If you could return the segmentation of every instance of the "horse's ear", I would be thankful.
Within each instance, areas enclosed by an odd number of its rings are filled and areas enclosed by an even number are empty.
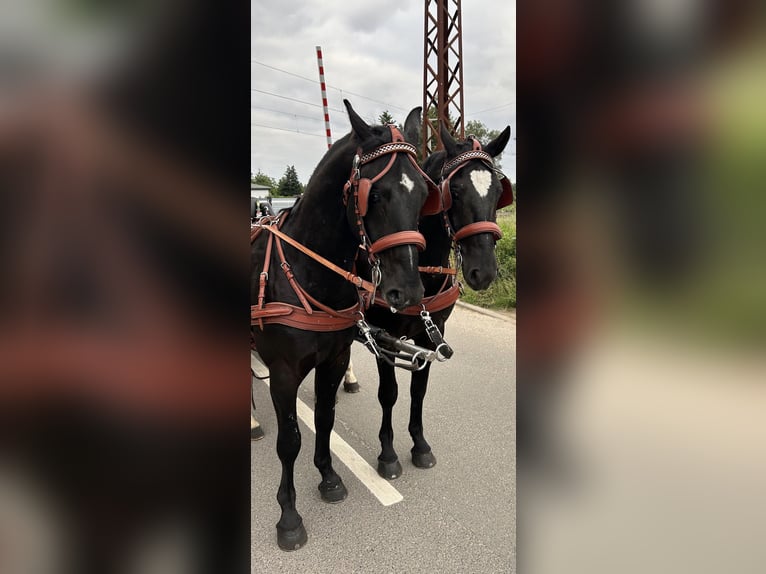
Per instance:
[[[445,123],[440,121],[440,137],[448,156],[453,157],[458,154],[457,145],[455,140],[450,133]]]
[[[372,135],[372,132],[370,127],[353,109],[350,103],[346,98],[342,101],[346,107],[349,117],[352,129],[352,130],[360,141],[363,141]]]
[[[488,153],[493,157],[497,157],[505,149],[510,137],[510,126],[507,126],[495,139],[483,146],[483,150]]]
[[[404,126],[403,134],[406,141],[415,145],[418,145],[419,135],[420,137],[421,121],[421,115],[422,107],[415,107],[408,115],[405,121]]]

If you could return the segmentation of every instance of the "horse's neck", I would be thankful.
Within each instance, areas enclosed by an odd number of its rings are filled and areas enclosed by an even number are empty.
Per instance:
[[[349,269],[357,248],[358,243],[350,229],[343,200],[343,186],[348,178],[351,162],[350,157],[340,156],[317,177],[313,177],[300,201],[293,210],[285,224],[284,231],[308,248],[316,252],[337,265]]]
[[[420,266],[441,266],[448,267],[451,248],[451,241],[446,232],[442,213],[436,215],[423,217],[420,223],[419,228],[426,240],[426,249],[420,253],[419,262]],[[443,282],[443,277],[429,274],[422,277],[426,295],[432,295],[440,288]]]

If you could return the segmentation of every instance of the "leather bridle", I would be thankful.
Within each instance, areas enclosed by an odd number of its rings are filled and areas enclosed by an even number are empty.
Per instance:
[[[441,170],[438,199],[440,207],[436,212],[442,215],[445,231],[452,241],[455,254],[455,267],[431,266],[418,268],[420,272],[445,276],[443,284],[435,295],[423,298],[421,305],[409,307],[399,312],[406,315],[415,315],[425,311],[432,312],[441,310],[455,303],[460,294],[460,287],[456,279],[462,260],[459,242],[468,237],[490,232],[496,242],[502,237],[502,232],[497,224],[491,221],[479,221],[468,224],[455,231],[450,222],[448,212],[452,205],[452,196],[450,190],[450,182],[453,176],[474,160],[480,160],[500,178],[503,191],[497,203],[497,208],[503,207],[512,203],[513,199],[511,183],[505,175],[495,168],[492,156],[483,150],[479,141],[473,136],[468,136],[473,142],[471,150],[462,153],[444,164]],[[375,304],[382,306],[387,306],[382,297],[376,293]],[[432,181],[425,174],[427,182]]]
[[[439,187],[443,207],[442,211],[445,228],[457,248],[460,241],[471,236],[487,233],[491,233],[496,241],[502,238],[502,231],[496,223],[491,221],[479,221],[468,224],[455,231],[449,221],[448,212],[452,204],[452,196],[450,190],[450,182],[453,177],[473,160],[479,160],[489,169],[498,174],[501,180],[503,192],[497,203],[497,208],[509,205],[513,202],[512,188],[507,177],[495,168],[492,156],[483,150],[480,141],[473,136],[467,136],[473,142],[471,150],[462,153],[444,164],[442,168]]]
[[[343,189],[344,205],[348,205],[348,201],[353,201],[355,217],[353,223],[359,235],[361,248],[367,251],[368,259],[374,270],[380,265],[376,255],[384,250],[403,245],[415,245],[420,252],[425,249],[425,239],[420,232],[412,230],[395,232],[384,236],[375,241],[371,241],[365,228],[363,219],[367,212],[369,203],[369,195],[373,185],[389,172],[399,154],[404,154],[416,170],[424,179],[429,187],[429,197],[420,213],[429,214],[439,212],[432,207],[438,204],[431,199],[438,193],[438,189],[417,163],[416,147],[406,141],[397,127],[393,124],[388,124],[392,138],[392,142],[384,144],[365,154],[358,148],[352,164],[351,174]],[[384,169],[372,178],[361,177],[361,167],[387,155],[391,156]]]

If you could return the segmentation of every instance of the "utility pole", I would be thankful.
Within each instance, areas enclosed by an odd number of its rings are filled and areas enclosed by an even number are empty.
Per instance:
[[[439,134],[439,120],[445,122],[453,136],[464,139],[462,52],[461,8],[461,0],[425,0],[424,37],[424,54],[423,141],[421,150],[424,158],[432,152],[443,147]],[[429,118],[428,109],[436,109],[437,115],[436,119]]]

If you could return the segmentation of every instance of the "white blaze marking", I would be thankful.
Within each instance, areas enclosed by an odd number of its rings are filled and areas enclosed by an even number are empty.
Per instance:
[[[402,176],[400,183],[403,186],[411,193],[414,188],[414,183],[407,175],[403,173]]]
[[[492,179],[491,173],[486,170],[475,170],[470,173],[470,178],[476,190],[481,197],[486,197],[490,188]]]

